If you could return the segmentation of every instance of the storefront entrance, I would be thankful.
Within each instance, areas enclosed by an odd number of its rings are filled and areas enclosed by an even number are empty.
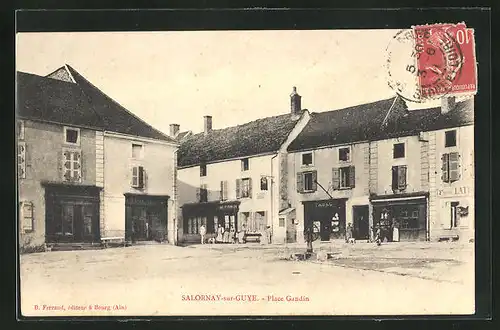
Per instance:
[[[345,215],[345,207],[346,199],[334,199],[332,200],[323,200],[319,201],[303,202],[304,206],[304,223],[305,227],[312,226],[313,231],[319,232],[320,239],[323,241],[327,241],[331,239],[345,239],[345,226],[346,222]]]
[[[396,198],[387,200],[381,199],[376,199],[372,200],[373,206],[374,227],[380,226],[382,239],[388,241],[393,241],[394,227],[398,228],[399,236],[399,241],[418,241],[427,239],[427,200],[426,196],[414,196],[405,198]]]
[[[168,196],[158,196],[138,195],[126,194],[126,220],[126,239],[133,242],[138,241],[157,241],[161,242],[167,240],[167,206]]]
[[[369,205],[364,205],[362,206],[353,206],[353,237],[357,240],[368,240],[370,235],[369,230]]]
[[[92,186],[73,186],[57,184],[45,185],[46,215],[46,243],[89,243],[98,242],[100,238],[99,223],[99,188]]]

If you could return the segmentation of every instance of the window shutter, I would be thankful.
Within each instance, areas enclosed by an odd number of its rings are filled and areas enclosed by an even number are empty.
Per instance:
[[[317,189],[317,171],[312,171],[312,191],[316,191]]]
[[[236,179],[236,198],[241,198],[241,179]]]
[[[449,154],[443,154],[441,158],[442,160],[442,175],[441,177],[443,182],[449,182],[450,177],[449,174]]]
[[[220,199],[221,201],[224,200],[224,181],[221,181],[220,184]]]
[[[398,176],[399,172],[398,171],[398,166],[392,166],[392,190],[398,190]]]
[[[399,166],[398,169],[398,188],[399,190],[403,190],[406,189],[406,174],[407,170],[406,166]]]
[[[196,199],[199,203],[201,200],[201,190],[200,188],[196,188]]]
[[[339,190],[340,188],[340,169],[338,168],[333,168],[332,171],[332,189],[335,190]]]
[[[144,183],[145,173],[144,168],[143,166],[139,166],[138,169],[138,185],[141,189],[142,188],[144,187]]]
[[[460,176],[459,171],[459,154],[456,152],[451,152],[453,153],[449,153],[449,181],[452,182],[459,180]]]
[[[26,176],[26,147],[24,142],[20,142],[18,145],[18,174],[19,178],[25,178]]]
[[[249,196],[247,197],[252,198],[253,194],[252,196],[252,178],[249,178],[248,181],[248,194]]]
[[[227,200],[228,198],[228,181],[223,181],[223,192],[224,200]]]
[[[303,174],[302,172],[298,172],[296,176],[297,178],[297,192],[302,193],[304,193],[304,179]]]
[[[354,166],[350,166],[349,169],[349,186],[352,188],[356,187],[355,186],[355,168]]]
[[[78,151],[74,151],[73,154],[73,180],[77,182],[81,182],[81,153]]]

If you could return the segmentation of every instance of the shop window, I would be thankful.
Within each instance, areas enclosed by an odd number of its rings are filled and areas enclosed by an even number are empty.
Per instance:
[[[143,145],[134,143],[133,145],[132,143],[132,158],[135,159],[142,159],[143,157]]]
[[[450,203],[451,215],[451,219],[450,228],[454,228],[459,227],[459,218],[460,218],[458,210],[459,206],[459,202],[452,202]]]
[[[350,188],[355,188],[355,166],[346,166],[348,167],[332,168],[332,188],[335,190]]]
[[[81,182],[81,152],[78,150],[69,149],[65,149],[63,152],[63,180],[69,182]]]
[[[207,165],[205,164],[201,164],[200,167],[200,177],[205,177],[207,174]]]
[[[268,189],[268,181],[267,177],[263,176],[262,175],[260,182],[260,190],[263,191],[267,191]]]
[[[228,198],[228,181],[221,181],[220,184],[220,200],[223,201],[227,200]]]
[[[394,144],[393,151],[393,158],[395,159],[400,158],[404,158],[405,156],[405,144],[403,143],[396,143],[398,144]]]
[[[247,158],[241,160],[241,170],[244,171],[248,171],[249,169],[249,159]]]
[[[300,193],[308,193],[313,192],[317,190],[317,171],[309,171],[307,172],[301,172],[297,173],[297,191]]]
[[[460,179],[460,154],[457,152],[447,153],[442,155],[441,160],[442,158],[442,175],[441,177],[443,182],[447,182],[449,183],[457,181]]]
[[[339,161],[346,161],[344,162],[350,161],[350,149],[349,147],[339,148]]]
[[[309,153],[303,153],[301,156],[301,162],[302,166],[312,166],[313,164],[313,153],[311,152],[307,152]]]
[[[68,144],[75,145],[79,145],[80,143],[80,131],[78,128],[74,128],[64,127],[64,133],[65,143]]]
[[[25,142],[18,142],[18,176],[21,180],[22,179],[26,178],[26,146]]]
[[[445,147],[453,147],[457,145],[457,134],[456,130],[445,131]]]
[[[34,229],[34,224],[33,207],[33,203],[24,201],[26,202],[20,202],[20,217],[22,221],[22,231],[26,233],[28,232],[32,232]]]
[[[407,172],[407,167],[405,166],[393,166],[392,169],[392,190],[395,191],[403,191],[406,189],[407,185],[407,178],[406,180]]]
[[[145,171],[143,166],[133,166],[132,168],[131,185],[134,189],[135,188],[141,189],[145,187]]]

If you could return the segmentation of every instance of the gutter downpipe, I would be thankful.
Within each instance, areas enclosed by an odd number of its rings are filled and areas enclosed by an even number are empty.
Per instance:
[[[273,162],[275,158],[279,155],[279,152],[278,152],[272,157],[271,158],[271,183],[270,187],[271,191],[271,225],[272,241],[274,241],[273,237],[274,235],[274,216],[274,191],[273,186],[274,182],[273,167]]]

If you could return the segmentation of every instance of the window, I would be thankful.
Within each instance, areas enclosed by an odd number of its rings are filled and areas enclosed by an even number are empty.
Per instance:
[[[458,152],[453,152],[451,153],[443,154],[441,158],[442,158],[442,175],[441,177],[443,182],[451,183],[460,180],[460,156]]]
[[[284,217],[280,217],[279,220],[279,227],[285,227],[285,219]]]
[[[24,122],[20,120],[20,121],[17,122],[17,133],[20,140],[24,139],[24,130],[25,132],[24,126]]]
[[[76,150],[63,150],[63,177],[64,181],[73,182],[81,182],[81,155],[80,151]]]
[[[65,127],[64,130],[65,142],[66,144],[79,145],[80,143],[80,130],[76,128],[71,128]]]
[[[224,201],[228,199],[228,181],[221,181],[220,184],[220,200]]]
[[[297,192],[302,193],[308,193],[313,192],[317,190],[317,171],[308,171],[306,172],[298,172],[297,175]]]
[[[133,166],[132,169],[132,179],[131,186],[135,188],[144,188],[145,182],[145,171],[143,166]]]
[[[207,186],[206,184],[202,184],[199,189],[199,202],[207,202],[208,200],[208,191]]]
[[[268,181],[267,177],[263,176],[262,176],[260,180],[260,190],[263,191],[267,191],[268,189]]]
[[[355,166],[346,166],[348,167],[332,168],[332,186],[333,190],[346,189],[355,187]]]
[[[350,148],[348,147],[344,147],[346,148],[340,148],[339,151],[339,161],[350,161]]]
[[[393,157],[394,159],[399,158],[404,158],[405,156],[405,144],[403,143],[396,143],[398,144],[394,144],[393,153]]]
[[[137,159],[142,159],[143,157],[143,145],[139,144],[132,144],[132,158]]]
[[[241,160],[241,170],[244,171],[248,171],[249,169],[249,159],[247,158]]]
[[[301,155],[302,159],[302,166],[309,166],[313,165],[313,153],[311,152],[307,153],[305,153]]]
[[[457,145],[457,141],[456,130],[452,130],[450,131],[446,131],[445,134],[445,147],[453,147]]]
[[[26,147],[25,142],[19,142],[18,145],[18,176],[21,180],[22,179],[26,178]]]
[[[200,167],[200,177],[205,177],[207,174],[207,168],[206,164],[201,164]]]
[[[406,177],[407,173],[407,167],[405,166],[393,166],[392,169],[392,190],[395,191],[403,191],[406,189],[407,183]]]
[[[455,228],[459,226],[459,215],[458,208],[459,203],[457,202],[452,202],[450,203],[451,209],[451,218],[450,229],[453,228]]]
[[[246,178],[241,180],[241,197],[243,198],[247,198],[251,197],[251,180],[250,178]]]
[[[22,221],[22,229],[25,233],[28,232],[32,232],[34,228],[33,227],[34,218],[33,215],[33,204],[30,202],[21,202],[20,205],[20,217]]]
[[[184,233],[187,234],[199,234],[199,230],[202,224],[203,225],[207,228],[207,234],[211,232],[211,228],[207,227],[207,218],[205,217],[191,217],[193,218],[188,218],[184,224]]]

